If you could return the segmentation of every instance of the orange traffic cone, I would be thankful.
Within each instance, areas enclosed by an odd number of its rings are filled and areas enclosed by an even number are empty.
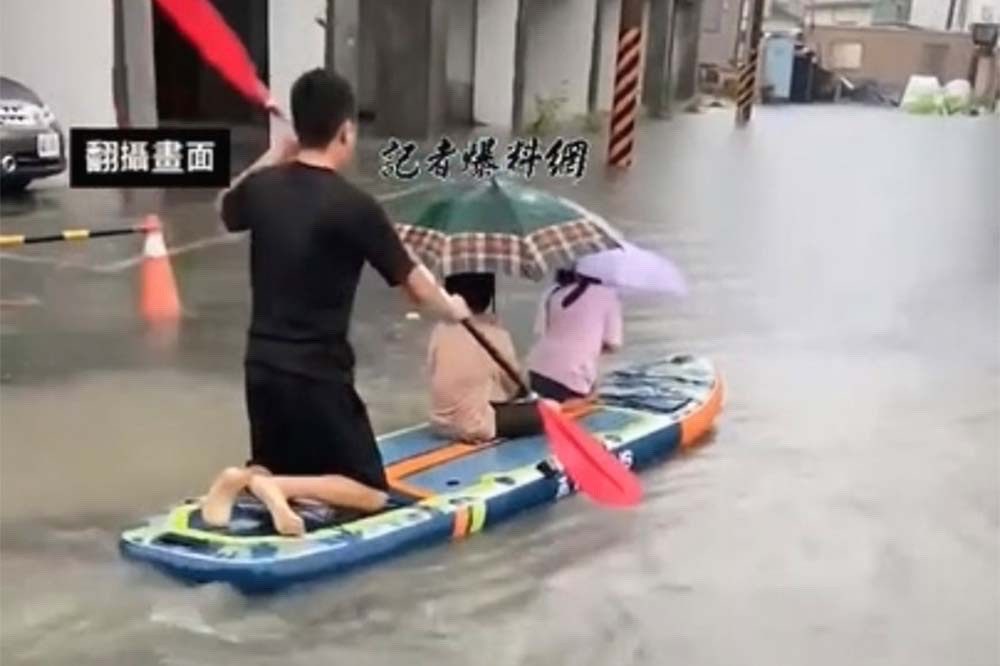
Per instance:
[[[149,214],[144,221],[143,226],[146,232],[140,278],[140,310],[143,317],[150,323],[161,323],[179,320],[181,309],[177,288],[163,236],[160,222],[157,216]]]

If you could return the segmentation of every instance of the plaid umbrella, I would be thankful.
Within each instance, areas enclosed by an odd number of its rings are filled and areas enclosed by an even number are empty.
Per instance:
[[[464,272],[492,272],[540,280],[551,270],[568,265],[580,257],[596,252],[620,247],[621,236],[601,218],[568,200],[503,179],[494,178],[489,181],[460,182],[446,184],[398,198],[388,206],[403,241],[428,267],[446,275]]]

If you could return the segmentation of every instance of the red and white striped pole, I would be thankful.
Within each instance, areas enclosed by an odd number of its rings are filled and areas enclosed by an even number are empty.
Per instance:
[[[634,139],[638,106],[639,83],[642,71],[642,38],[643,0],[622,0],[621,7],[611,117],[610,121],[608,151],[608,163],[612,166],[626,168],[632,166],[635,144]]]

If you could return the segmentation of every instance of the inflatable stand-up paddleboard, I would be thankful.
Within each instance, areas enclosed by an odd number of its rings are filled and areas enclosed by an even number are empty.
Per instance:
[[[188,500],[120,535],[120,549],[126,557],[152,565],[174,577],[194,583],[225,582],[247,593],[271,592],[296,583],[332,576],[422,546],[462,539],[521,512],[562,499],[576,490],[552,459],[544,435],[477,444],[455,442],[436,436],[425,424],[379,437],[379,444],[396,501],[380,514],[365,515],[312,505],[295,506],[308,527],[305,537],[278,536],[263,505],[249,495],[238,500],[228,528],[211,528],[202,520],[197,500]],[[644,468],[695,442],[710,429],[722,403],[722,382],[711,362],[692,356],[675,356],[611,372],[602,382],[597,401],[565,407],[624,463],[634,469]]]

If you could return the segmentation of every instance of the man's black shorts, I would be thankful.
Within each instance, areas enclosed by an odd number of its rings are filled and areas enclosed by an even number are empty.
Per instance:
[[[245,388],[251,435],[252,463],[265,467],[275,474],[303,476],[339,474],[379,489],[388,489],[383,464],[364,404],[350,383],[337,379],[319,379],[291,373],[254,363],[245,363]]]

